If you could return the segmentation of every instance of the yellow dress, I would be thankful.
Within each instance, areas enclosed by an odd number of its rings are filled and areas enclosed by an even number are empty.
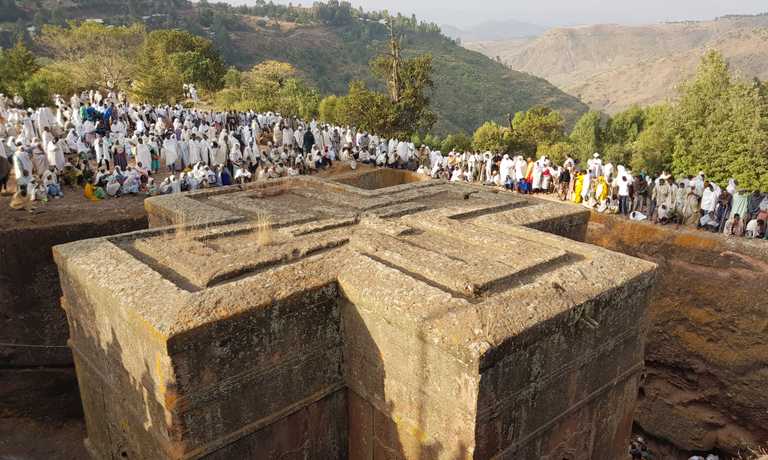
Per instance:
[[[600,176],[599,179],[598,186],[601,187],[599,196],[597,196],[597,200],[598,202],[602,202],[607,198],[608,194],[608,185],[604,177],[605,176]]]
[[[94,188],[91,183],[87,183],[84,188],[84,193],[85,197],[92,201],[98,201],[99,199],[94,193]]]
[[[585,175],[581,174],[577,178],[575,184],[574,193],[572,199],[573,203],[581,203],[582,199],[581,192],[582,192],[584,176]]]

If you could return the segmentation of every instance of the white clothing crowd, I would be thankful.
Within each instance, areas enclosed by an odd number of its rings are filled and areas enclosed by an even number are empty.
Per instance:
[[[661,224],[676,223],[735,236],[765,239],[768,216],[768,193],[741,190],[733,179],[724,188],[708,180],[703,172],[696,176],[675,178],[665,172],[657,177],[631,173],[626,167],[603,161],[597,153],[583,165],[569,156],[559,165],[544,156],[538,159],[465,151],[444,153],[400,139],[390,139],[350,127],[308,122],[274,113],[205,111],[181,106],[130,104],[123,93],[102,93],[97,90],[74,95],[67,100],[56,96],[54,108],[23,109],[0,95],[0,191],[5,190],[12,172],[17,188],[10,206],[29,209],[29,203],[63,196],[63,186],[83,186],[86,197],[95,200],[129,194],[164,194],[311,173],[342,160],[355,168],[358,162],[384,167],[401,168],[453,182],[474,182],[522,193],[550,193],[601,212],[622,214],[636,220],[649,220]],[[196,96],[193,86],[184,89]],[[158,176],[166,176],[158,184],[154,180]]]
[[[338,160],[350,162],[354,168],[357,161],[399,167],[411,167],[416,152],[412,143],[393,139],[387,139],[348,127],[333,126],[283,117],[276,113],[202,111],[181,106],[130,105],[122,93],[91,91],[73,95],[68,101],[57,96],[55,110],[44,106],[35,110],[14,108],[5,97],[0,99],[0,191],[6,188],[11,172],[15,178],[17,190],[11,205],[16,208],[29,208],[29,203],[63,196],[63,185],[84,187],[86,196],[95,200],[127,194],[171,193],[263,179],[312,173]],[[167,176],[159,183],[154,182],[159,173]],[[195,95],[193,87],[185,89]]]
[[[489,152],[449,152],[447,156],[434,151],[419,156],[430,159],[429,165],[421,165],[418,172],[446,180],[473,182],[504,188],[521,193],[554,193],[561,199],[581,204],[597,212],[621,214],[633,220],[647,220],[661,224],[675,223],[735,237],[766,238],[766,224],[768,220],[768,195],[758,190],[741,190],[735,180],[730,179],[724,189],[708,179],[703,171],[695,176],[675,177],[665,172],[656,177],[633,173],[624,166],[602,161],[598,152],[583,165],[569,156],[558,166],[545,156],[535,160],[521,156],[495,155]]]

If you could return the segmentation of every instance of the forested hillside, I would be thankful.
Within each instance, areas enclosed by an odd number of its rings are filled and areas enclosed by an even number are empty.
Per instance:
[[[181,28],[212,40],[227,63],[241,69],[247,69],[258,63],[268,59],[288,62],[297,68],[307,80],[315,84],[322,94],[343,94],[352,80],[363,80],[375,87],[369,69],[369,61],[385,50],[388,36],[383,23],[384,13],[366,12],[333,1],[308,8],[300,8],[257,2],[251,7],[232,7],[225,4],[193,3],[183,0],[1,0],[0,32],[3,46],[9,47],[18,33],[28,33],[27,26],[33,26],[32,33],[46,23],[62,23],[71,18],[102,20],[110,24],[128,24],[139,20],[151,28]],[[419,22],[414,18],[398,17],[396,23],[404,37],[403,50],[410,55],[429,53],[433,56],[435,85],[432,96],[432,105],[439,118],[434,131],[441,133],[462,131],[470,133],[487,119],[507,123],[507,116],[540,104],[560,111],[570,127],[587,108],[576,98],[566,94],[543,79],[511,70],[479,53],[465,49],[443,35],[437,25]]]

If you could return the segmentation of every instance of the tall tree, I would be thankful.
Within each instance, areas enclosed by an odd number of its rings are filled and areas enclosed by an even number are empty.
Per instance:
[[[373,100],[377,102],[375,106],[382,113],[372,115],[382,121],[375,123],[381,127],[378,132],[386,136],[407,138],[415,132],[430,130],[436,121],[436,115],[431,111],[429,93],[434,85],[432,78],[432,56],[427,54],[404,59],[401,50],[401,37],[395,33],[391,20],[389,26],[390,34],[388,51],[371,61],[371,69],[373,74],[386,83],[388,104],[382,104],[383,100],[377,95],[363,95],[361,91],[370,91],[363,85],[354,84],[355,97],[340,104],[341,109],[357,112],[364,111],[366,107],[354,107],[352,103]]]
[[[509,145],[511,138],[510,130],[501,126],[494,122],[486,122],[475,131],[473,135],[472,144],[475,149],[479,151],[489,151],[493,153],[506,153],[509,149]]]
[[[664,171],[671,171],[672,161],[672,153],[675,145],[674,120],[674,108],[666,103],[646,108],[644,118],[643,129],[631,145],[632,153],[631,167],[633,171],[657,175]]]
[[[178,30],[156,30],[149,34],[139,50],[137,58],[136,78],[131,89],[134,96],[140,100],[163,103],[176,102],[183,98],[183,83],[192,83],[203,89],[212,91],[222,88],[226,69],[220,57],[209,40]]]
[[[513,119],[511,125],[513,140],[513,149],[520,151],[528,155],[536,153],[539,144],[554,144],[563,140],[565,136],[564,130],[565,122],[563,118],[558,112],[546,107],[539,106],[530,109],[524,112],[518,112]]]
[[[680,101],[676,108],[674,121],[675,145],[672,164],[675,173],[689,175],[702,171],[719,183],[724,184],[731,177],[737,179],[742,187],[768,189],[768,102],[761,92],[761,88],[751,82],[734,81],[727,63],[720,53],[712,51],[704,56],[696,76],[683,86]]]
[[[26,46],[23,41],[19,40],[14,47],[8,50],[4,51],[0,54],[0,87],[4,92],[24,97],[25,89],[25,83],[40,67],[35,57]]]
[[[395,118],[394,108],[387,96],[381,93],[369,90],[362,81],[353,81],[349,86],[348,94],[338,99],[337,104],[337,121],[342,124],[350,125],[369,132],[387,135]]]
[[[297,70],[289,64],[277,61],[265,61],[253,67],[250,71],[241,73],[234,69],[228,70],[225,77],[226,88],[218,93],[216,97],[216,105],[221,109],[234,110],[278,111],[285,116],[297,117],[308,119],[317,115],[320,98],[316,89],[310,86],[298,76]]]
[[[146,31],[143,25],[135,24],[128,26],[111,27],[93,22],[86,22],[81,24],[71,23],[66,27],[44,26],[39,41],[42,45],[55,60],[51,70],[67,76],[74,87],[82,89],[97,87],[106,88],[128,89],[135,74],[137,53],[145,38]]]
[[[577,158],[583,161],[587,160],[596,152],[600,152],[602,148],[603,138],[601,123],[601,116],[599,112],[593,111],[589,111],[579,119],[570,135],[570,139],[574,147],[574,152]]]
[[[321,122],[335,124],[337,123],[337,115],[338,97],[334,95],[330,95],[322,99],[320,102],[318,112],[319,110],[319,119]]]

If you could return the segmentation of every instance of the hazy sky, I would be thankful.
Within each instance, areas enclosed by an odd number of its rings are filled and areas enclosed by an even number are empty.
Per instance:
[[[361,5],[366,9],[387,9],[391,12],[414,13],[421,19],[439,23],[466,27],[489,20],[513,19],[547,26],[604,23],[620,23],[633,24],[675,20],[698,19],[709,19],[728,14],[750,14],[768,12],[768,2],[764,0],[460,0],[351,0],[355,6]],[[310,5],[312,0],[293,0],[294,4]],[[249,0],[230,0],[231,3],[249,3]],[[288,1],[277,0],[284,4]]]

